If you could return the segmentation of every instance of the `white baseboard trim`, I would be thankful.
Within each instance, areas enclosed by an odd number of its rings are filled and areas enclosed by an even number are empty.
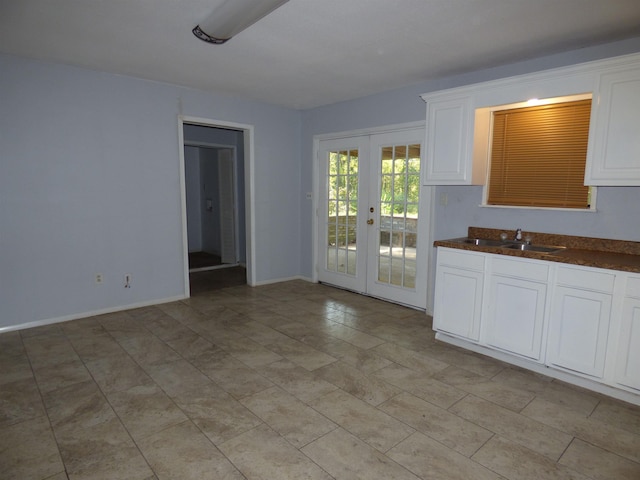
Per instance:
[[[114,307],[64,316],[19,324],[10,326],[0,327],[0,334],[11,331],[20,330],[54,324],[100,315],[138,308],[183,300],[189,297],[183,295],[171,297],[132,304]]]

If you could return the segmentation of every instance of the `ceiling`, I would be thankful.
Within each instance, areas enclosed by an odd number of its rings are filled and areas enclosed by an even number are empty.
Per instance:
[[[210,45],[195,38],[191,32],[193,27],[208,16],[221,0],[0,0],[0,52],[30,57],[250,98],[296,109],[306,109],[360,97],[433,79],[640,35],[640,0],[291,0],[223,45]]]

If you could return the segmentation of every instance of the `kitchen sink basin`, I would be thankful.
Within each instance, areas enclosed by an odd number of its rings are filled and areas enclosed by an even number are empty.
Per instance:
[[[504,246],[504,248],[515,250],[526,251],[538,252],[543,253],[551,253],[559,251],[564,249],[567,247],[559,246],[545,246],[541,245],[521,244],[512,244]]]
[[[502,246],[505,244],[499,240],[495,240],[475,238],[468,238],[463,240],[464,243],[470,244],[478,246]]]

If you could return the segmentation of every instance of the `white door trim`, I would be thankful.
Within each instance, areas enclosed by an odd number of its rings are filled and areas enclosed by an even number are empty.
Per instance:
[[[182,115],[178,115],[179,167],[181,198],[181,202],[183,257],[184,281],[185,297],[190,298],[189,279],[188,254],[187,219],[186,214],[186,187],[184,159],[184,124],[197,125],[216,128],[236,129],[243,132],[244,144],[245,193],[246,255],[247,285],[256,286],[255,258],[256,254],[254,234],[255,230],[255,219],[254,196],[255,189],[254,166],[254,129],[253,125]]]

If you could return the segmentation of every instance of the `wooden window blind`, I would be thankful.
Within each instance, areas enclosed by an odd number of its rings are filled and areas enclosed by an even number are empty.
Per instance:
[[[493,112],[493,130],[488,198],[487,203],[493,205],[529,206],[585,209],[589,207],[589,187],[584,186],[584,177],[591,106],[591,99],[497,111]]]

